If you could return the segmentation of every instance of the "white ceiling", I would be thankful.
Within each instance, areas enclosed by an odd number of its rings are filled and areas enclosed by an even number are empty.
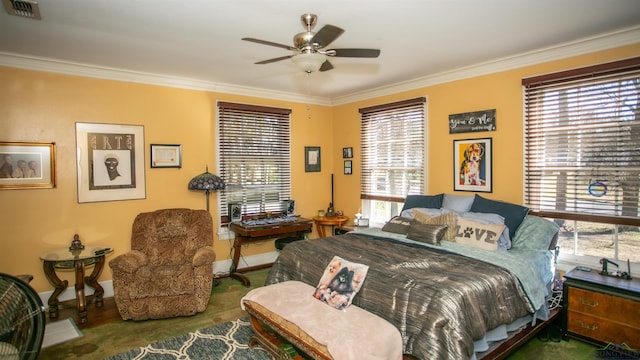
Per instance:
[[[333,100],[374,89],[380,89],[451,71],[537,51],[631,29],[637,34],[640,24],[640,0],[443,0],[195,0],[38,0],[42,20],[32,20],[9,15],[0,8],[0,55],[27,63],[32,60],[54,60],[58,64],[81,66],[87,72],[122,70],[132,79],[144,75],[161,75],[179,81],[194,81],[214,88],[232,85],[240,88],[277,94],[295,94]],[[317,30],[327,23],[346,29],[344,33],[327,48],[380,48],[382,53],[377,59],[331,58],[334,70],[308,75],[297,69],[290,60],[256,66],[254,62],[290,54],[289,50],[243,41],[242,37],[253,37],[291,46],[293,35],[304,30],[299,17],[305,13],[318,14]]]

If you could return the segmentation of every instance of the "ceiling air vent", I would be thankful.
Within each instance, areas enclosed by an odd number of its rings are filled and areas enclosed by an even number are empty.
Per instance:
[[[8,14],[16,16],[28,18],[36,20],[40,20],[41,18],[38,3],[34,1],[22,0],[2,0],[5,8]]]

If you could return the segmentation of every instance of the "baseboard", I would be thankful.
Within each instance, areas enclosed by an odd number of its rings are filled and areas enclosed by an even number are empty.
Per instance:
[[[238,266],[239,270],[245,267],[259,266],[260,265],[273,263],[279,255],[279,251],[274,251],[272,252],[264,253],[255,255],[245,256],[241,256]],[[224,275],[228,274],[231,267],[232,261],[230,258],[225,260],[219,261],[214,262],[213,270],[213,274]]]
[[[75,288],[73,284],[71,284],[58,296],[58,300],[61,302],[75,299]],[[112,280],[99,281],[100,286],[104,289],[104,298],[113,297],[113,287]],[[52,294],[53,290],[49,291],[41,292],[38,294],[43,303],[46,309],[48,307],[48,300]],[[85,284],[85,294],[87,297],[94,294],[94,290],[90,285]]]
[[[238,267],[241,269],[245,267],[257,266],[265,264],[273,263],[276,259],[279,253],[276,251],[248,256],[242,256]],[[212,274],[223,275],[228,274],[232,263],[231,259],[213,262]],[[59,301],[66,301],[75,299],[75,289],[72,283],[70,286],[61,293],[58,298]],[[104,297],[106,298],[113,297],[113,285],[112,280],[99,281],[104,290]],[[48,300],[54,290],[38,293],[44,305],[48,308]],[[93,295],[94,291],[95,290],[85,283],[85,292],[86,296]]]

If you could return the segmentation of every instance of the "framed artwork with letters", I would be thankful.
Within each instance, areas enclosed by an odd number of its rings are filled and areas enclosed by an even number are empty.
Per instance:
[[[140,125],[125,125],[90,123],[76,123],[76,154],[78,198],[78,203],[125,200],[142,199],[146,198],[144,164],[144,127]]]

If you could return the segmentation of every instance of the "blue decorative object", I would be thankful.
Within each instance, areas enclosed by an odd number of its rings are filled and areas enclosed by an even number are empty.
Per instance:
[[[221,190],[225,188],[226,186],[223,179],[215,175],[208,172],[208,165],[205,172],[197,176],[190,180],[188,187],[189,190],[194,190],[205,191],[206,197],[206,210],[209,211],[209,197],[210,191]]]
[[[588,189],[589,194],[595,197],[601,197],[607,194],[607,190],[608,190],[607,186],[604,182],[597,180],[595,180],[589,184]]]

